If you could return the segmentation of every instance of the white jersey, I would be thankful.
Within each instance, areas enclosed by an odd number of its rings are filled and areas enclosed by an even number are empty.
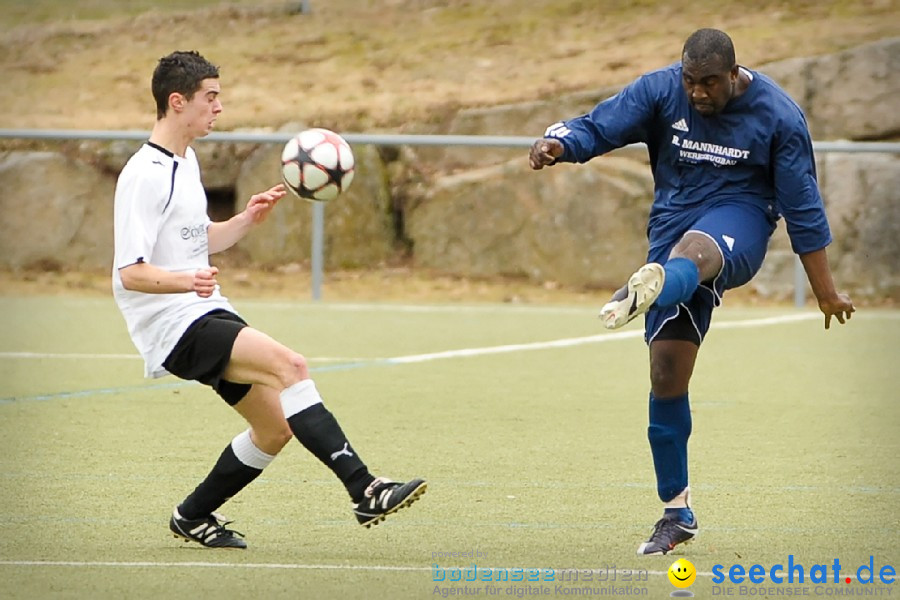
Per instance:
[[[159,377],[169,373],[161,366],[190,324],[203,315],[215,309],[224,309],[237,313],[217,288],[209,298],[202,298],[195,293],[154,294],[125,290],[118,269],[142,262],[170,271],[194,271],[209,267],[207,228],[211,223],[206,211],[207,202],[195,153],[190,147],[182,158],[148,141],[131,157],[119,176],[115,193],[114,218],[115,253],[112,274],[114,298],[124,317],[132,340],[145,361],[145,377]]]

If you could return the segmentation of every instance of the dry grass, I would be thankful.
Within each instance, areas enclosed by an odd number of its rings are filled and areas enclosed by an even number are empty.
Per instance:
[[[313,15],[289,15],[284,0],[219,4],[211,2],[115,2],[111,0],[33,0],[27,4],[0,0],[0,71],[5,79],[0,91],[0,127],[97,128],[149,128],[154,117],[148,79],[157,58],[175,49],[197,49],[222,67],[225,110],[219,128],[276,127],[289,122],[322,125],[345,131],[397,128],[443,118],[449,109],[546,98],[565,92],[621,83],[648,69],[677,60],[683,38],[698,26],[720,27],[732,33],[741,63],[752,66],[791,56],[826,53],[896,34],[900,0],[836,1],[763,1],[752,4],[731,0],[713,2],[684,0],[621,2],[610,0],[556,0],[546,3],[499,0],[312,0]],[[512,130],[496,134],[531,134]]]

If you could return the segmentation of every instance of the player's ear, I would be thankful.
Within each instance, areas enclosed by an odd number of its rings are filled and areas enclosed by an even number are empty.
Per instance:
[[[183,94],[176,92],[172,92],[169,96],[168,102],[170,107],[177,112],[181,112],[183,110],[186,103],[186,100]]]

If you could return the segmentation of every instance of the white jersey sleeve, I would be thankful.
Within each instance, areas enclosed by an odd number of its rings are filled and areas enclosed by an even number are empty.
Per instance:
[[[118,269],[141,262],[150,262],[150,258],[157,240],[157,235],[166,202],[171,191],[166,189],[165,177],[144,169],[126,169],[121,174],[116,188],[114,213],[115,249],[114,266]],[[159,171],[165,171],[164,166],[160,165]]]

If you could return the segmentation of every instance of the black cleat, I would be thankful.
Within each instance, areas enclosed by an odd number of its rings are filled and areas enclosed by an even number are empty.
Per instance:
[[[396,482],[379,477],[370,484],[365,491],[363,500],[353,505],[354,512],[360,524],[367,528],[384,520],[386,516],[409,506],[418,499],[426,491],[427,483],[421,479],[414,479],[406,483]]]
[[[193,520],[184,519],[178,512],[176,507],[170,520],[169,526],[176,538],[183,538],[186,542],[193,541],[210,548],[234,548],[247,549],[247,544],[242,538],[242,533],[224,528],[231,523],[223,516],[213,512],[209,517]]]
[[[664,555],[668,553],[678,545],[691,541],[697,535],[699,527],[695,516],[692,523],[685,523],[669,517],[665,516],[655,524],[653,532],[648,541],[641,544],[637,551],[637,555]]]

